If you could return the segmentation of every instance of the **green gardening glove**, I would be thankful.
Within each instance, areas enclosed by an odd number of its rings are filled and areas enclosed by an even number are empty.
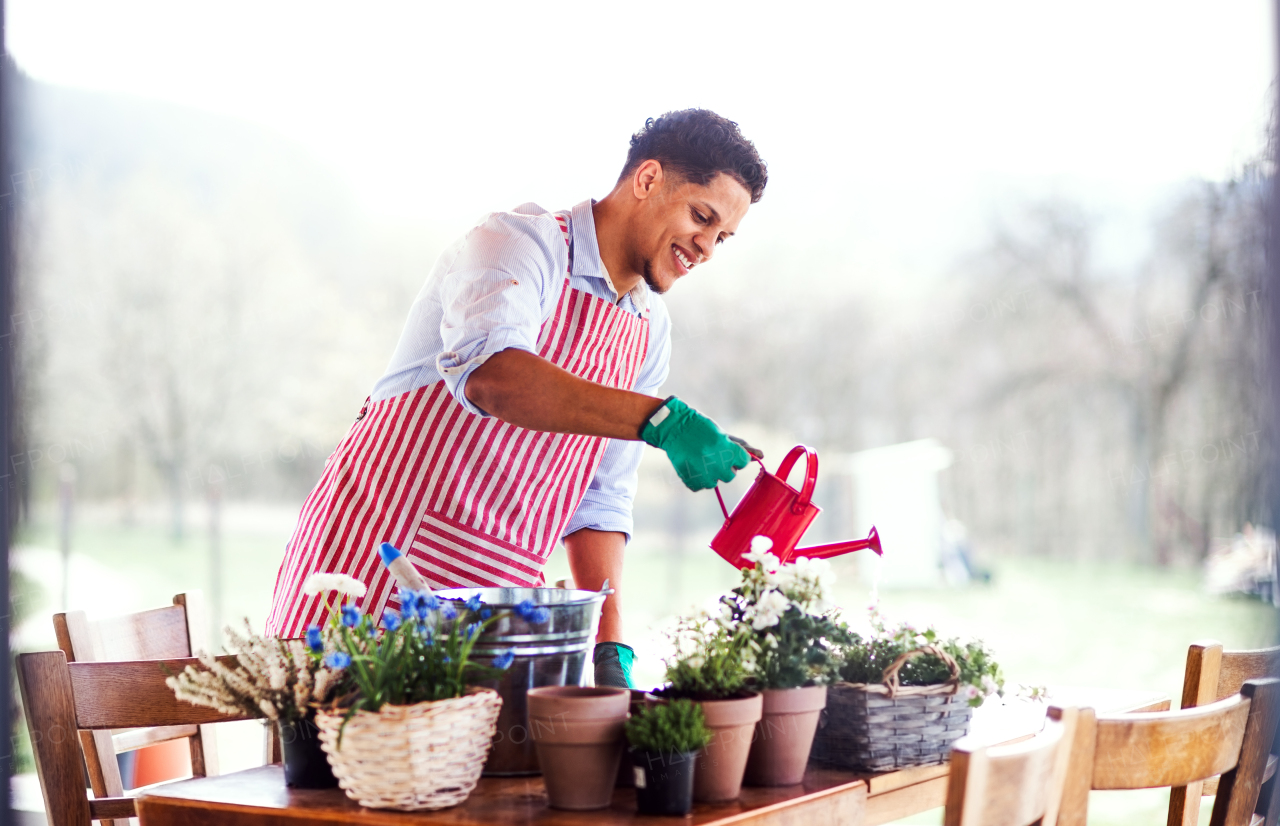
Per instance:
[[[747,450],[724,433],[716,423],[689,407],[675,396],[670,396],[643,426],[640,435],[645,442],[666,452],[677,473],[688,488],[695,491],[715,487],[718,483],[731,481],[738,470],[744,468],[751,460]]]

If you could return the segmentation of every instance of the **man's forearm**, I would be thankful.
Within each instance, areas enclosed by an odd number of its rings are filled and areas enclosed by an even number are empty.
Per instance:
[[[663,402],[656,397],[608,387],[579,378],[538,356],[522,350],[508,349],[492,356],[469,376],[465,385],[465,396],[479,408],[502,420],[531,430],[599,436],[617,439],[638,440],[641,427]]]
[[[599,590],[607,578],[616,594],[605,598],[596,642],[623,642],[622,629],[621,606],[623,561],[627,537],[623,533],[598,531],[584,528],[564,538],[570,566],[576,588],[588,590]]]

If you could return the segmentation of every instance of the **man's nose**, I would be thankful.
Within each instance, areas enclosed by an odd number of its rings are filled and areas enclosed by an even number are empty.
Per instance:
[[[714,240],[704,235],[695,235],[693,239],[696,253],[700,256],[700,263],[708,261],[712,258],[715,250]]]

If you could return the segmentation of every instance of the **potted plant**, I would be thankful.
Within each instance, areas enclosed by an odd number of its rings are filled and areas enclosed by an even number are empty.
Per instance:
[[[908,624],[889,624],[876,607],[872,607],[870,635],[852,634],[837,648],[839,681],[833,684],[813,750],[814,760],[848,769],[880,771],[946,762],[953,742],[968,732],[972,710],[989,696],[1003,693],[1004,679],[992,653],[980,642],[941,637],[932,627],[919,630]]]
[[[344,691],[315,716],[322,744],[341,787],[362,806],[405,810],[436,809],[459,804],[474,790],[488,754],[502,701],[497,692],[473,684],[494,677],[495,669],[472,661],[472,647],[486,627],[501,617],[474,596],[465,602],[441,600],[428,593],[400,590],[403,615],[387,609],[378,623],[348,603],[332,614],[324,637],[334,650],[325,657],[332,666],[345,668]],[[496,669],[506,669],[515,655],[508,650],[494,659]]]
[[[282,746],[286,785],[297,788],[330,788],[338,785],[321,746],[315,721],[316,707],[334,699],[345,679],[344,669],[325,656],[334,652],[327,650],[318,629],[308,634],[307,641],[266,638],[253,633],[246,618],[244,635],[227,626],[228,649],[235,657],[235,666],[224,664],[208,653],[197,652],[203,669],[192,666],[166,680],[179,699],[228,713],[253,715],[277,726]],[[307,584],[313,594],[324,588],[358,599],[366,594],[364,583],[340,574],[315,575]]]
[[[695,702],[701,709],[713,739],[698,753],[693,796],[697,802],[716,802],[736,799],[739,795],[756,724],[762,718],[763,696],[748,686],[751,659],[750,636],[740,627],[705,617],[683,619],[672,636],[676,649],[676,655],[667,662],[666,685],[654,694],[665,699],[685,699]]]
[[[828,608],[826,594],[834,580],[827,561],[802,558],[784,565],[768,551],[772,544],[766,537],[756,537],[746,558],[755,565],[742,571],[742,584],[722,599],[722,624],[739,629],[749,637],[749,649],[754,655],[754,681],[763,693],[762,720],[758,721],[745,772],[746,783],[767,786],[792,785],[802,782],[819,716],[826,703],[827,686],[837,663],[830,646],[845,641],[849,630]]]
[[[696,753],[710,742],[711,735],[700,707],[687,699],[678,699],[645,708],[627,722],[625,730],[633,767],[638,810],[641,814],[658,815],[686,815],[692,808]]]
[[[623,733],[631,699],[629,689],[611,687],[546,686],[529,689],[527,693],[529,733],[535,743],[548,795],[549,805],[555,808],[574,810],[602,809],[610,805],[624,745]]]

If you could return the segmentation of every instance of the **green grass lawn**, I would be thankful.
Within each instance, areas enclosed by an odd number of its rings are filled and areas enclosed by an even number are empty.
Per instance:
[[[1009,559],[996,562],[992,584],[951,590],[881,592],[881,606],[893,617],[937,626],[944,634],[982,638],[994,649],[1010,683],[1150,689],[1178,697],[1187,645],[1194,640],[1214,637],[1232,648],[1271,645],[1277,638],[1276,610],[1254,600],[1212,597],[1201,591],[1198,572],[1154,570],[1129,565]],[[199,530],[202,513],[192,513],[192,530],[185,542],[174,544],[157,518],[124,525],[111,510],[84,508],[73,532],[74,561],[88,573],[72,583],[72,606],[100,616],[167,604],[175,592],[209,586],[209,540]],[[661,679],[665,629],[677,614],[710,604],[738,581],[736,571],[711,552],[671,553],[641,535],[629,553],[624,587],[628,635],[640,657],[636,675],[640,685],[654,685]],[[295,515],[289,508],[229,508],[223,531],[223,593],[220,613],[225,623],[246,615],[257,628],[265,621],[274,579]],[[1090,824],[1163,825],[1167,792],[1095,792]],[[53,644],[48,616],[57,609],[56,571],[28,594],[22,607],[30,618],[19,641],[29,648]],[[836,601],[856,623],[864,618],[870,598],[869,584],[859,579],[852,559],[837,560]],[[51,519],[37,511],[37,519],[18,533],[19,556],[57,566],[57,548]],[[558,550],[547,567],[548,581],[569,576],[563,552]],[[939,811],[902,821],[914,824],[942,823]]]

